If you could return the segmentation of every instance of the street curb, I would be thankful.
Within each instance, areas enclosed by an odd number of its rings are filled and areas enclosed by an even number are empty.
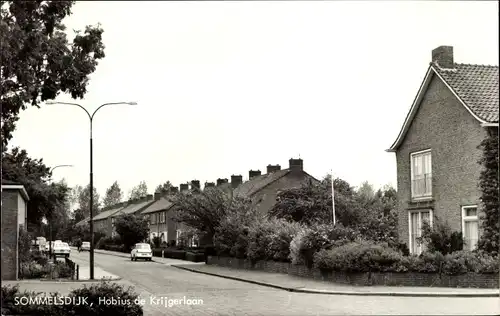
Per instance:
[[[214,276],[263,286],[284,290],[289,292],[313,294],[334,295],[361,296],[385,296],[408,297],[455,297],[459,298],[484,297],[499,297],[500,293],[447,293],[425,292],[420,293],[398,292],[367,292],[345,291],[329,291],[312,289],[302,288],[291,288],[269,283],[251,280],[203,271],[175,265],[170,265],[173,267],[191,272]]]

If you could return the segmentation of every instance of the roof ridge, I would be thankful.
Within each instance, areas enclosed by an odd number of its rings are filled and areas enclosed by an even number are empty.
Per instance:
[[[498,65],[482,64],[478,64],[462,63],[455,63],[456,65],[467,66],[472,66],[489,67],[496,68],[500,67]]]

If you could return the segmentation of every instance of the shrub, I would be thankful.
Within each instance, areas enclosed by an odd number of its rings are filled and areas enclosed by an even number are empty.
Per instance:
[[[439,252],[445,255],[453,252],[458,251],[463,249],[463,238],[461,232],[453,232],[447,223],[443,223],[439,221],[432,227],[425,221],[422,227],[422,237],[418,237],[418,241],[425,243],[429,252]]]
[[[34,279],[45,278],[49,275],[48,262],[46,265],[42,265],[38,263],[31,261],[32,262],[27,262],[21,263],[19,271],[19,278],[22,279]]]
[[[330,224],[320,224],[308,230],[301,239],[299,246],[299,254],[300,258],[299,262],[303,262],[306,266],[311,267],[313,266],[314,258],[315,253],[323,249],[329,249],[333,246],[340,246],[359,238],[358,234],[354,229],[343,227],[342,225],[338,224],[334,226]]]
[[[64,305],[38,304],[16,304],[15,298],[28,297],[35,297],[41,295],[41,292],[27,292],[29,291],[19,292],[18,285],[14,286],[2,286],[1,304],[2,308],[2,315],[40,315],[61,316],[68,315]],[[51,293],[50,296],[59,296],[59,293]]]
[[[175,249],[168,249],[168,248],[164,250],[164,257],[167,258],[171,258],[176,259],[185,260],[186,252],[187,251]]]
[[[185,256],[185,260],[195,262],[201,262],[205,261],[205,257],[204,253],[188,252],[186,252]]]
[[[301,255],[300,250],[301,250],[303,246],[302,245],[304,238],[309,232],[310,234],[310,229],[308,228],[302,227],[292,240],[291,239],[290,246],[290,251],[289,258],[294,265],[304,264],[304,261]]]
[[[284,221],[280,221],[280,225],[277,228],[272,234],[270,243],[268,247],[269,251],[268,254],[273,260],[285,262],[290,261],[290,245],[292,241],[297,234],[302,231],[302,226],[297,223],[292,223]]]
[[[315,266],[321,269],[327,269],[336,271],[355,272],[384,271],[389,271],[393,265],[401,259],[401,253],[389,248],[387,244],[376,244],[372,242],[365,242],[360,241],[356,242],[351,242],[341,246],[330,249],[323,249],[314,255],[314,262]]]
[[[279,225],[280,225],[279,220],[275,219],[270,219],[272,220],[262,222],[251,226],[249,231],[248,238],[248,246],[246,254],[247,258],[254,262],[261,260],[265,260],[270,258],[270,252],[268,248],[272,241],[273,235]]]
[[[154,249],[155,248],[159,248],[161,243],[161,238],[159,237],[154,237],[152,241]]]
[[[437,251],[433,252],[425,252],[420,255],[421,260],[420,265],[418,269],[420,272],[433,273],[438,273],[440,272],[445,261],[445,258],[443,254]]]
[[[67,305],[70,310],[67,314],[74,315],[84,316],[97,315],[121,315],[126,316],[143,315],[143,310],[142,306],[134,303],[138,296],[131,288],[126,288],[116,283],[102,282],[98,284],[73,290],[69,295],[71,297],[86,297],[89,304],[73,305]],[[118,300],[119,303],[113,304],[102,304],[102,299],[113,299]],[[129,301],[129,305],[125,303]]]
[[[498,274],[499,273],[500,259],[498,256],[494,257],[495,256],[491,256],[486,253],[479,253],[478,256],[478,263],[474,271],[478,273],[487,274],[494,273]]]
[[[464,253],[458,252],[454,252],[456,253],[446,255],[445,260],[443,267],[443,273],[447,274],[448,275],[455,275],[467,273],[468,269],[466,258],[468,258],[462,254]]]

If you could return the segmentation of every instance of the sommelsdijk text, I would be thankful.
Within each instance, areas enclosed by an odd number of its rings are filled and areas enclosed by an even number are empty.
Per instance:
[[[28,297],[22,296],[24,297],[15,297],[14,300],[15,305],[89,305],[87,297],[80,297],[58,296],[42,296]]]

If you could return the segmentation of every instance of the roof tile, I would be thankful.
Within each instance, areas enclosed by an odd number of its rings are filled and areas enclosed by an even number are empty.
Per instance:
[[[156,201],[144,210],[141,214],[147,214],[165,210],[170,209],[173,205],[173,204],[167,197],[163,197]]]

